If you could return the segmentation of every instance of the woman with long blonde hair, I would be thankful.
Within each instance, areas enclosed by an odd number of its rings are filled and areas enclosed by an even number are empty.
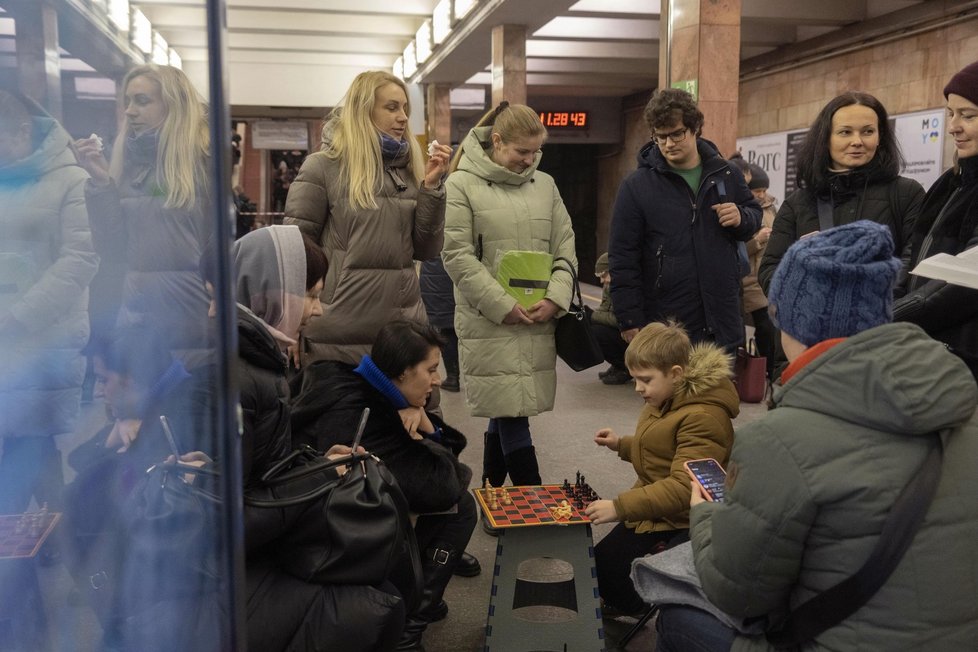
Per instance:
[[[117,323],[121,326],[150,323],[166,336],[173,353],[191,368],[205,362],[206,330],[209,299],[198,271],[198,263],[209,232],[207,208],[211,199],[204,184],[210,147],[207,107],[185,74],[177,68],[149,64],[132,68],[122,82],[124,119],[113,148],[111,163],[105,159],[101,139],[95,136],[74,142],[77,159],[90,175],[86,195],[96,250],[104,261],[125,266],[122,295]]]
[[[445,192],[442,183],[452,151],[448,145],[432,145],[427,162],[407,122],[412,109],[404,82],[385,71],[368,71],[356,76],[340,105],[326,119],[322,133],[322,149],[307,158],[291,186],[285,208],[285,223],[298,225],[302,231],[320,243],[331,263],[322,297],[324,315],[309,322],[299,350],[303,363],[326,359],[356,364],[368,352],[381,326],[396,319],[426,321],[414,261],[438,257],[443,243]]]

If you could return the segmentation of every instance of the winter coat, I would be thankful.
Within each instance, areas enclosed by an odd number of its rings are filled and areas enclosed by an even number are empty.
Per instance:
[[[944,173],[927,193],[921,212],[920,222],[914,232],[911,247],[911,269],[924,259],[938,253],[957,254],[978,245],[978,156],[959,160],[960,176],[951,170]],[[951,350],[966,360],[973,371],[978,368],[978,290],[912,275],[908,284],[908,294],[894,304],[894,320],[916,323],[936,339],[948,345]]]
[[[72,432],[78,409],[86,364],[79,352],[89,338],[88,287],[98,268],[98,258],[93,249],[83,190],[88,175],[78,166],[69,147],[70,137],[56,121],[44,114],[32,117],[34,150],[26,157],[0,168],[0,311],[0,370],[0,437],[50,436]]]
[[[404,427],[398,412],[387,398],[347,364],[333,361],[322,361],[304,367],[301,374],[292,381],[292,424],[294,445],[306,444],[323,451],[335,444],[351,445],[364,407],[372,409],[360,443],[365,449],[382,460],[395,477],[413,512],[421,513],[446,511],[457,503],[461,494],[467,490],[472,471],[456,458],[467,442],[463,434],[444,424],[442,420],[428,413],[433,425],[442,429],[442,444],[428,438],[413,440]]]
[[[443,261],[438,257],[422,263],[419,274],[420,290],[429,322],[433,327],[444,330],[453,330],[455,309],[454,286],[444,267]]]
[[[466,403],[474,416],[495,417],[533,416],[553,408],[556,390],[556,352],[554,340],[555,320],[527,325],[506,325],[501,322],[517,303],[496,279],[499,258],[508,251],[539,251],[568,259],[577,270],[574,235],[570,217],[551,176],[537,170],[541,154],[537,154],[532,165],[519,175],[493,162],[482,143],[489,141],[490,127],[472,129],[464,142],[464,152],[457,170],[446,181],[448,200],[443,258],[445,267],[456,286],[455,326],[459,341],[459,355],[466,392]],[[572,284],[570,274],[557,270],[551,275],[545,296],[559,307],[558,317],[570,307]]]
[[[149,326],[163,336],[174,355],[191,370],[211,362],[211,355],[207,348],[210,299],[199,271],[200,259],[211,232],[209,209],[210,200],[206,195],[204,180],[198,180],[196,205],[191,208],[167,208],[165,195],[157,180],[157,147],[142,147],[137,150],[127,147],[125,168],[121,178],[104,186],[87,185],[85,191],[96,251],[107,262],[126,266],[117,326]]]
[[[285,208],[285,223],[298,225],[303,232],[322,245],[329,263],[322,299],[325,314],[311,320],[303,332],[303,360],[308,362],[327,359],[356,363],[369,351],[380,328],[391,320],[404,319],[426,322],[414,260],[426,260],[438,256],[442,249],[445,206],[445,189],[419,188],[407,166],[408,154],[386,163],[381,179],[382,186],[375,195],[377,209],[355,209],[349,204],[347,187],[342,178],[340,161],[330,158],[326,152],[317,152],[307,157],[290,188]]]
[[[737,167],[720,157],[712,143],[697,138],[697,148],[702,161],[702,177],[698,191],[694,194],[685,180],[670,167],[654,142],[644,146],[638,156],[639,167],[622,182],[615,202],[609,245],[612,298],[620,327],[623,331],[642,327],[648,323],[674,317],[684,324],[694,341],[712,339],[723,348],[743,343],[744,330],[739,297],[741,277],[737,241],[749,241],[760,227],[761,211]],[[713,205],[732,201],[740,207],[741,224],[733,228],[720,227]]]
[[[734,434],[731,420],[739,414],[739,398],[730,377],[730,360],[723,350],[709,343],[694,346],[689,363],[672,399],[666,402],[661,409],[646,404],[641,414],[634,435],[621,438],[618,454],[622,460],[632,463],[638,478],[631,489],[622,493],[613,501],[616,511],[625,523],[637,533],[689,528],[690,478],[683,465],[687,461],[712,457],[725,466],[733,443]]]
[[[833,207],[833,227],[862,219],[867,219],[890,227],[896,251],[901,253],[904,275],[908,272],[910,239],[924,196],[923,188],[917,181],[903,177],[883,178],[871,162],[865,169],[831,176],[826,196],[830,194]],[[820,230],[816,196],[810,189],[800,188],[786,198],[777,213],[772,232],[758,271],[758,279],[763,290],[767,292],[775,269],[790,245],[802,237]]]
[[[614,313],[613,305],[610,292],[610,286],[606,284],[602,286],[602,299],[600,305],[591,315],[591,323],[603,325],[613,328],[618,329],[619,325]]]
[[[978,421],[974,418],[978,389],[966,366],[913,324],[897,323],[870,329],[839,343],[804,366],[774,393],[777,409],[738,431],[731,459],[725,503],[702,503],[692,510],[690,531],[697,572],[708,599],[735,618],[767,617],[769,626],[777,627],[787,611],[853,575],[869,556],[897,495],[915,475],[936,442],[931,432],[943,431],[945,446],[940,481],[932,504],[907,553],[881,589],[855,614],[816,637],[804,650],[972,650],[978,637],[978,587],[973,574],[978,565],[978,489],[973,480],[978,460]],[[772,649],[764,638],[739,637],[732,646],[735,651]]]
[[[749,313],[766,307],[768,303],[765,293],[760,286],[757,277],[758,272],[767,243],[759,244],[756,235],[746,245],[750,266],[750,273],[742,279],[744,312]],[[772,227],[776,215],[775,198],[766,194],[761,202],[762,214],[761,228]]]

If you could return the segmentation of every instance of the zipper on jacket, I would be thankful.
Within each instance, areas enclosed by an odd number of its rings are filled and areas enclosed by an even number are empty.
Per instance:
[[[477,258],[481,263],[483,256],[483,235],[478,233],[477,239],[477,243],[476,252]]]
[[[406,191],[408,188],[407,184],[401,179],[397,172],[393,168],[389,166],[385,166],[385,170],[391,178],[394,184],[397,191],[402,192]]]
[[[656,263],[657,267],[656,274],[655,287],[657,290],[661,289],[661,281],[663,265],[662,263],[663,255],[663,245],[659,245],[659,246],[656,252]]]

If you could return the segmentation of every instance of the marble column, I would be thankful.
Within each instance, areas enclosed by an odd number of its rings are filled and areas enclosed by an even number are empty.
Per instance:
[[[702,135],[717,144],[723,156],[730,156],[736,149],[739,86],[740,30],[742,0],[662,0],[663,23],[660,29],[660,87],[676,86],[683,82],[695,81],[699,107],[706,117]],[[670,4],[672,27],[671,51],[666,51],[669,46],[667,18]]]
[[[512,104],[525,104],[527,100],[526,63],[526,27],[522,25],[498,25],[492,28],[492,62],[491,66],[492,82],[492,107],[496,106],[504,99]]]
[[[427,118],[426,122],[428,143],[436,139],[440,144],[451,145],[451,127],[450,85],[445,84],[428,84],[426,89],[427,93]]]
[[[63,115],[63,108],[57,10],[47,2],[40,0],[18,8],[15,18],[17,60],[20,88],[23,93],[43,106],[47,112],[61,122]]]

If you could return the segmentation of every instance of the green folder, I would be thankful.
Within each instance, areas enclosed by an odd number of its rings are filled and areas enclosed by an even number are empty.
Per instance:
[[[528,308],[545,298],[551,274],[553,263],[553,256],[547,252],[513,250],[503,253],[499,258],[496,275],[497,280],[507,292],[524,308]]]

